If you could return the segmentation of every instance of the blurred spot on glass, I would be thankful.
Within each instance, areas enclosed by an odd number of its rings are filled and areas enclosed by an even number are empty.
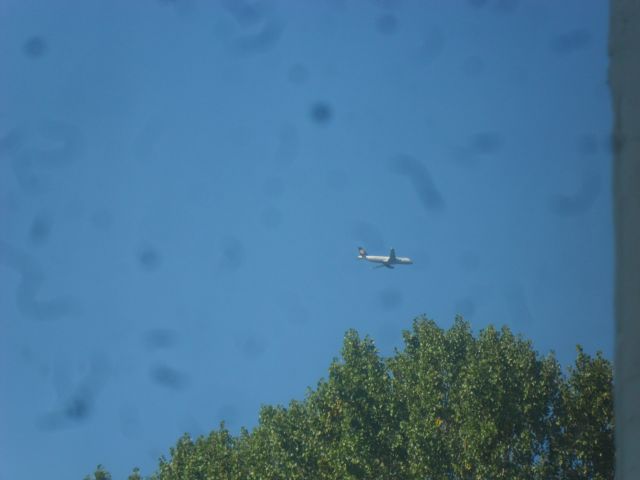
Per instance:
[[[23,50],[26,56],[34,59],[39,58],[46,54],[47,50],[47,44],[45,40],[40,36],[33,36],[28,38],[25,42],[23,46]]]
[[[153,247],[149,245],[145,245],[138,250],[137,254],[138,262],[140,266],[143,270],[149,271],[153,271],[160,267],[161,261],[161,256],[159,252]]]
[[[319,101],[314,103],[311,107],[310,111],[310,115],[313,122],[319,125],[326,125],[331,121],[333,116],[333,112],[331,106],[325,102]]]
[[[235,270],[241,267],[245,260],[245,247],[241,240],[234,237],[230,237],[224,240],[222,250],[222,256],[220,260],[220,266],[224,269]]]
[[[168,328],[155,328],[144,333],[144,344],[150,349],[168,349],[176,346],[178,342],[178,335],[176,331]]]
[[[386,243],[381,231],[376,225],[365,221],[356,221],[353,227],[352,234],[353,240],[360,243],[363,246],[372,251],[385,249],[390,247]]]
[[[50,235],[52,227],[52,222],[50,216],[44,212],[40,212],[34,217],[29,230],[29,238],[32,244],[37,245],[42,245],[47,241]]]
[[[39,191],[52,184],[55,180],[54,173],[77,159],[84,150],[84,138],[78,128],[69,123],[51,120],[43,120],[27,125],[14,128],[5,137],[0,140],[0,157],[5,155],[11,159],[14,172],[19,183],[24,189],[32,192]]]
[[[503,142],[500,134],[493,132],[481,132],[473,135],[470,141],[470,148],[472,152],[481,155],[486,155],[498,152],[502,147]]]
[[[443,51],[445,47],[445,36],[441,29],[437,27],[431,27],[424,36],[422,44],[420,48],[422,60],[428,63],[433,62]]]
[[[386,288],[378,293],[376,297],[380,306],[385,310],[392,310],[400,307],[403,301],[403,296],[401,291],[397,289],[393,288]]]
[[[149,373],[151,380],[160,386],[174,390],[184,390],[188,385],[188,379],[187,375],[170,366],[163,364],[159,364],[151,367]]]
[[[391,164],[391,171],[398,174],[405,176],[411,183],[418,196],[420,202],[426,210],[433,211],[439,211],[444,209],[445,203],[443,198],[436,186],[427,168],[423,164],[413,157],[406,155],[399,155],[392,159]]]
[[[551,40],[551,47],[553,51],[564,54],[566,53],[570,53],[584,49],[590,45],[591,41],[591,33],[585,29],[576,29],[571,31],[557,35]]]
[[[253,333],[250,333],[236,339],[236,345],[246,359],[254,360],[262,356],[265,352],[267,348],[266,342],[264,338]]]
[[[575,193],[569,194],[564,193],[553,195],[549,202],[551,211],[559,215],[566,216],[572,216],[582,214],[586,212],[592,207],[599,195],[601,190],[601,180],[598,174],[585,174],[580,181],[579,185]]]
[[[378,32],[385,35],[389,35],[395,33],[398,27],[398,22],[396,16],[392,14],[385,14],[379,16],[376,20],[375,25]]]
[[[476,311],[476,302],[470,297],[464,297],[459,299],[455,302],[456,314],[462,315],[465,319],[472,319]]]

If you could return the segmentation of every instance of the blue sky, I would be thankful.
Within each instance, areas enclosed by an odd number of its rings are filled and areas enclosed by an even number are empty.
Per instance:
[[[225,420],[232,431],[255,425],[259,406],[301,398],[326,372],[348,327],[373,336],[383,355],[390,355],[415,317],[423,313],[447,328],[459,312],[478,330],[489,324],[505,325],[531,339],[541,354],[553,350],[564,365],[572,361],[577,343],[612,356],[612,249],[609,135],[612,123],[607,83],[608,2],[481,0],[443,2],[408,0],[233,1],[175,0],[130,2],[3,0],[0,9],[0,285],[0,478],[81,478],[102,462],[120,479],[137,465],[147,474],[183,431],[201,435]],[[383,255],[392,247],[415,260],[413,267],[376,270],[356,260],[358,244]]]

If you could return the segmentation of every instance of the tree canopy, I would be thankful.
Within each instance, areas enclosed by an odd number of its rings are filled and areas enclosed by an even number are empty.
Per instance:
[[[250,432],[244,429],[235,437],[222,424],[208,435],[193,439],[185,433],[166,457],[162,457],[151,480],[317,479],[321,480],[372,479],[614,479],[612,364],[598,352],[594,358],[578,346],[576,363],[564,373],[553,354],[542,357],[533,349],[531,342],[513,334],[506,326],[499,330],[490,325],[475,337],[468,322],[458,317],[450,329],[444,330],[422,316],[414,321],[412,329],[403,333],[405,347],[390,358],[381,358],[371,337],[361,338],[355,330],[346,332],[340,358],[332,361],[327,379],[321,379],[302,401],[291,401],[288,406],[262,406],[257,426]],[[84,480],[110,480],[109,473],[101,467]],[[128,480],[142,479],[136,468]]]

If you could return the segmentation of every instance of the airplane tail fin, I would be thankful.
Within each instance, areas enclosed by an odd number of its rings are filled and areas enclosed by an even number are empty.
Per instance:
[[[359,255],[359,256],[365,258],[367,254],[366,250],[362,247],[358,247]]]

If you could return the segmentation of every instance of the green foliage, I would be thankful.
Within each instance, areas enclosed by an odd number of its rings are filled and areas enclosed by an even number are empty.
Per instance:
[[[235,438],[222,426],[207,436],[193,440],[185,434],[170,451],[169,458],[162,458],[152,480],[259,479],[310,479],[328,480],[384,478],[389,479],[613,479],[613,413],[611,364],[598,353],[594,359],[578,348],[577,360],[565,376],[554,356],[540,357],[530,343],[504,327],[500,330],[489,327],[474,336],[468,323],[458,317],[449,331],[441,329],[431,320],[416,318],[411,331],[404,332],[404,349],[387,360],[380,357],[371,338],[361,338],[353,329],[346,333],[340,358],[330,363],[328,380],[321,380],[303,401],[293,401],[287,406],[263,406],[257,427],[251,432],[244,430]],[[108,480],[110,475],[99,466],[94,480]],[[142,479],[136,468],[128,480]]]
[[[612,364],[599,353],[593,358],[583,352],[582,348],[578,346],[578,355],[574,367],[570,368],[569,379],[561,385],[562,411],[558,418],[562,434],[558,442],[562,452],[561,461],[561,470],[565,473],[563,478],[574,479],[611,479],[614,466],[613,449],[613,427]]]
[[[104,469],[102,465],[98,465],[95,471],[92,476],[90,475],[85,476],[84,480],[111,480],[111,476],[109,472]]]
[[[143,478],[140,474],[139,468],[135,467],[137,468],[134,468],[132,473],[129,475],[128,480],[143,480]]]

